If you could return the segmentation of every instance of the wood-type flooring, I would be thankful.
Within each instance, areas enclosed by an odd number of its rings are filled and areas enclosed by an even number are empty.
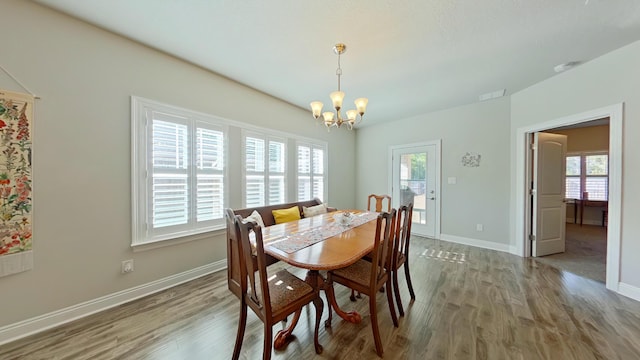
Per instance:
[[[378,312],[385,359],[547,359],[578,360],[601,359],[640,359],[640,303],[605,289],[604,284],[563,271],[532,259],[525,259],[510,254],[413,236],[411,248],[410,264],[417,300],[411,304],[403,275],[400,281],[406,316],[400,319],[399,328],[393,328],[384,293],[378,293]],[[182,359],[189,360],[230,359],[233,349],[239,310],[238,299],[227,290],[225,270],[132,302],[14,342],[0,346],[0,359],[149,359]],[[376,359],[366,297],[351,303],[347,288],[336,286],[336,294],[342,309],[359,311],[363,316],[361,324],[350,324],[334,316],[332,329],[321,327],[320,340],[325,352],[315,355],[312,336],[314,307],[306,308],[294,333],[296,337],[283,351],[273,351],[273,359]],[[240,359],[261,359],[263,325],[250,310]],[[293,269],[300,276],[304,277],[304,271]]]

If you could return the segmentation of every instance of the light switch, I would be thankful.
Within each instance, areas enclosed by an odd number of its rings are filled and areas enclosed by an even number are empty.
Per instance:
[[[456,177],[448,177],[448,184],[456,184],[457,180]]]

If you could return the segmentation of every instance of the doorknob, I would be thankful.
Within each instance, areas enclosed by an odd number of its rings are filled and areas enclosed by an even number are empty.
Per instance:
[[[435,200],[435,197],[431,197],[428,199],[432,200]]]

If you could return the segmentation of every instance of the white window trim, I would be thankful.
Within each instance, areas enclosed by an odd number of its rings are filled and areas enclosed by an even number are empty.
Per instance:
[[[226,182],[228,178],[228,127],[224,120],[213,116],[139,97],[131,96],[132,106],[131,120],[132,128],[132,152],[132,179],[131,183],[132,199],[132,246],[146,245],[168,240],[201,234],[225,228],[224,218],[212,220],[205,225],[197,228],[189,227],[181,227],[176,231],[159,234],[153,234],[148,223],[150,219],[149,196],[148,198],[151,160],[147,158],[150,134],[147,130],[149,122],[146,115],[148,110],[161,111],[177,115],[187,115],[193,124],[204,123],[207,128],[214,128],[223,132],[224,150],[224,159],[225,165],[222,170],[223,182],[223,208],[227,203],[229,187]]]

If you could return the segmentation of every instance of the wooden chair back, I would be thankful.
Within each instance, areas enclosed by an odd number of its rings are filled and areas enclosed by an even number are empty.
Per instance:
[[[396,269],[401,265],[403,261],[408,255],[412,221],[413,203],[408,203],[410,204],[401,206],[397,212],[395,234],[395,243],[394,248],[393,263],[392,267]]]
[[[244,223],[241,216],[236,215],[235,220],[235,226],[239,229],[240,237],[240,260],[241,276],[246,283],[244,295],[248,306],[252,308],[257,315],[264,320],[271,318],[271,306],[266,267],[267,267],[261,227],[252,221]],[[250,239],[252,233],[255,240],[255,255]],[[265,322],[270,323],[270,321]]]
[[[386,198],[387,206],[386,212],[391,212],[391,196],[387,195],[380,195],[370,194],[368,197],[368,205],[367,210],[371,212],[371,207],[372,199],[375,199],[375,212],[381,212],[383,208],[383,203]]]
[[[382,212],[377,219],[374,243],[374,247],[371,253],[372,257],[372,267],[370,282],[371,288],[379,288],[386,279],[392,267],[392,257],[395,231],[394,231],[396,215],[396,210],[392,208],[391,212]]]
[[[246,289],[246,285],[241,284],[242,280],[246,281],[246,277],[240,275],[241,270],[240,261],[241,255],[238,250],[239,249],[240,233],[239,227],[236,226],[235,221],[235,215],[233,210],[229,208],[225,208],[225,214],[227,241],[227,269],[228,287],[231,292],[239,298],[242,297]]]

